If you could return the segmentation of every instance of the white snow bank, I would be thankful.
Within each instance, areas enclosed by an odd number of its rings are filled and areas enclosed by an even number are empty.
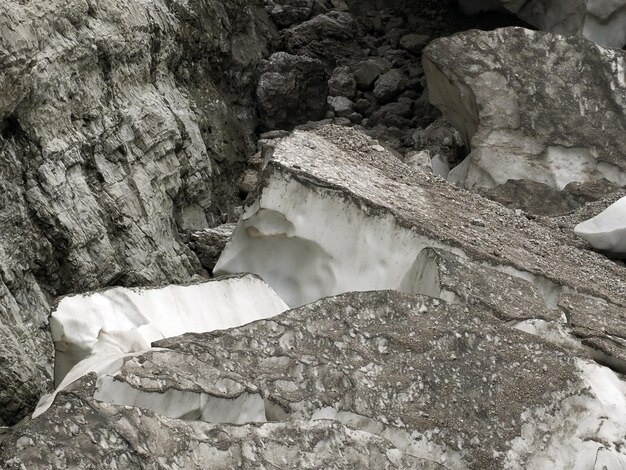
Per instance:
[[[114,356],[148,349],[152,341],[191,332],[204,332],[235,327],[260,319],[268,318],[285,311],[288,307],[269,286],[256,276],[247,275],[185,286],[172,286],[139,289],[115,288],[100,292],[64,297],[51,317],[51,329],[56,350],[55,383],[59,384],[70,370],[80,361],[92,354],[99,356]]]
[[[616,255],[626,256],[626,197],[624,197],[593,218],[579,224],[574,229],[574,233],[588,241],[595,249],[606,251]]]
[[[345,292],[390,289],[403,289],[403,280],[420,251],[427,246],[443,248],[459,252],[434,240],[430,240],[399,224],[391,214],[374,212],[334,190],[300,182],[293,178],[274,172],[260,199],[247,208],[232,237],[218,261],[214,272],[218,274],[252,272],[261,276],[293,308],[325,297]],[[315,145],[325,145],[319,139]]]

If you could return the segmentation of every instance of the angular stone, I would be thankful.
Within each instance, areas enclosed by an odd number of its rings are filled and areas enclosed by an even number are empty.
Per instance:
[[[329,94],[332,96],[342,96],[351,99],[355,98],[357,84],[354,76],[348,66],[342,66],[336,68],[333,72],[331,77],[329,80]]]
[[[339,117],[343,117],[347,116],[352,113],[354,107],[354,103],[349,99],[345,97],[341,96],[329,96],[327,100],[329,108],[332,111]]]
[[[350,13],[336,11],[332,11],[327,14],[321,14],[281,32],[288,51],[293,54],[316,58],[323,62],[329,74],[338,65],[355,61],[363,54],[357,42],[358,32],[358,25]]]
[[[471,31],[433,41],[424,51],[423,59],[431,102],[441,109],[472,150],[468,160],[450,172],[450,180],[468,187],[496,187],[511,179],[528,179],[560,190],[573,181],[584,182],[605,178],[619,185],[626,184],[626,125],[622,117],[626,110],[626,52],[601,48],[587,40],[577,37],[567,37],[517,28],[505,28],[490,32]]]
[[[205,269],[212,271],[236,225],[230,222],[229,224],[223,224],[217,227],[194,232],[190,234],[189,246],[196,254],[201,263]]]
[[[390,101],[396,97],[405,90],[408,84],[407,78],[403,73],[396,69],[392,69],[379,77],[376,81],[374,89],[374,94],[379,101],[385,103]]]
[[[294,24],[302,22],[306,20],[311,16],[313,8],[314,0],[268,0],[266,3],[266,9],[272,19],[279,27],[283,28],[288,27]]]
[[[380,75],[390,70],[392,65],[389,61],[383,58],[370,58],[354,64],[352,68],[358,87],[364,90],[372,87]]]
[[[326,75],[324,67],[320,61],[309,57],[292,55],[284,52],[279,52],[272,55],[269,61],[265,64],[258,84],[257,95],[259,102],[259,111],[262,123],[268,129],[289,129],[299,124],[320,119],[324,116],[326,103],[327,89]]]
[[[400,43],[401,47],[413,53],[417,54],[429,43],[432,38],[430,36],[417,34],[407,34],[400,39]]]
[[[559,287],[548,282],[543,283],[532,278],[524,279],[517,275],[507,273],[507,268],[475,263],[442,249],[426,248],[421,251],[399,287],[402,291],[423,294],[458,304],[471,303],[478,300],[491,307],[497,317],[505,321],[522,321],[530,318],[551,321],[560,321],[562,314],[557,308],[556,301],[559,294]]]

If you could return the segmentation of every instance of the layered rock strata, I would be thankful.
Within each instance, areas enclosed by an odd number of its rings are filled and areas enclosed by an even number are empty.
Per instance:
[[[51,384],[51,339],[47,333],[48,297],[114,285],[151,285],[185,281],[203,271],[197,259],[181,241],[178,232],[206,228],[238,202],[237,190],[229,181],[237,178],[246,156],[254,150],[255,109],[254,88],[256,67],[267,54],[267,43],[275,34],[260,2],[172,1],[138,2],[133,0],[97,1],[44,0],[27,2],[8,1],[0,3],[0,161],[3,171],[0,180],[0,257],[0,314],[3,320],[0,335],[0,425],[20,419]]]

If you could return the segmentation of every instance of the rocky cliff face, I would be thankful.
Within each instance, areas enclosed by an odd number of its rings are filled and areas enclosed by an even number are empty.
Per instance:
[[[254,92],[256,67],[266,54],[274,33],[260,2],[206,2],[64,1],[2,2],[1,25],[0,157],[2,165],[0,217],[2,221],[2,299],[0,309],[4,319],[0,354],[6,362],[0,373],[0,421],[11,424],[36,402],[38,395],[50,385],[50,340],[46,327],[50,296],[110,285],[144,285],[186,281],[203,270],[197,259],[181,241],[178,232],[214,225],[237,204],[237,188],[232,183],[242,169],[246,156],[254,150],[256,111]],[[16,340],[27,345],[27,354],[11,344]]]

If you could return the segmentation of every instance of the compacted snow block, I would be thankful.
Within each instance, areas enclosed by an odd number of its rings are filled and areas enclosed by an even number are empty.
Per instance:
[[[459,189],[434,176],[413,171],[374,141],[354,130],[327,125],[314,131],[298,131],[276,143],[256,190],[249,195],[243,215],[216,266],[215,273],[254,272],[262,277],[292,308],[341,292],[392,289],[435,296],[452,302],[466,303],[476,299],[492,305],[502,320],[519,322],[529,319],[542,319],[568,328],[577,340],[610,357],[607,362],[618,362],[626,369],[626,350],[615,338],[626,337],[626,293],[614,280],[626,275],[623,267],[600,259],[572,243],[571,238],[479,196]]]
[[[585,39],[573,36],[569,37],[517,28],[505,28],[489,32],[474,30],[433,41],[424,49],[423,62],[431,102],[441,110],[460,133],[471,152],[464,162],[450,172],[448,180],[468,188],[481,187],[492,188],[513,180],[531,180],[561,191],[568,183],[606,179],[619,185],[626,185],[626,124],[623,117],[626,112],[626,51],[605,49]]]
[[[587,470],[593,468],[622,468],[626,463],[626,387],[614,372],[503,324],[487,304],[455,305],[429,297],[388,291],[346,293],[237,328],[172,338],[155,343],[156,349],[124,360],[119,370],[96,380],[87,376],[73,386],[71,394],[62,394],[48,411],[20,428],[0,450],[0,457],[33,468],[50,459],[71,462],[98,456],[102,451],[121,468],[128,447],[141,469],[156,460],[163,468],[219,468],[232,457],[233,427],[226,423],[257,423],[239,427],[235,434],[245,447],[240,459],[258,458],[253,468],[301,468],[299,456],[309,449],[309,463],[303,468],[531,469]],[[351,438],[337,443],[330,429],[310,452],[311,429],[321,425],[349,426]],[[390,464],[379,453],[378,438],[386,439]],[[353,465],[347,464],[364,448],[366,435],[372,444]],[[273,438],[267,447],[254,445],[260,434]],[[337,460],[323,466],[329,452]],[[61,442],[65,451],[60,457],[55,454]],[[164,418],[173,414],[191,422]],[[263,454],[274,464],[264,465]],[[214,460],[224,452],[224,462]],[[194,465],[185,463],[193,455]]]
[[[620,199],[598,215],[577,225],[574,230],[575,233],[589,242],[596,249],[618,257],[626,257],[626,197]]]
[[[56,351],[55,377],[57,385],[72,367],[90,355],[118,355],[148,349],[152,341],[189,332],[203,332],[234,327],[259,319],[273,316],[287,309],[286,305],[269,286],[256,276],[244,275],[185,286],[175,285],[158,288],[114,288],[93,293],[63,297],[52,315],[50,323]]]

